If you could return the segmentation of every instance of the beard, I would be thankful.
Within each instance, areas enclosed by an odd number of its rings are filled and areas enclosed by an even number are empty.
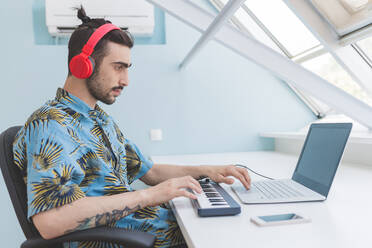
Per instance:
[[[86,80],[87,87],[89,92],[95,99],[100,101],[108,105],[110,105],[114,103],[116,99],[115,97],[109,95],[114,88],[112,89],[105,89],[104,84],[100,79],[98,69],[97,71],[93,73],[91,77]]]

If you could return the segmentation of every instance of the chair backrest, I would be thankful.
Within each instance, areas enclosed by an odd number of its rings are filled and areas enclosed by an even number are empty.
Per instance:
[[[17,217],[23,231],[27,239],[35,238],[40,237],[40,235],[34,226],[27,218],[27,190],[20,169],[14,164],[13,155],[13,142],[16,134],[20,130],[21,126],[14,126],[4,131],[0,136],[0,165],[4,179]]]

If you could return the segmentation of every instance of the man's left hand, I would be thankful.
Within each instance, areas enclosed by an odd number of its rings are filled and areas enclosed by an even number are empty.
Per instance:
[[[249,174],[246,169],[237,167],[233,165],[229,165],[225,166],[205,166],[205,176],[207,176],[212,180],[219,183],[233,184],[234,183],[234,179],[233,178],[229,178],[228,176],[232,176],[238,179],[244,186],[247,190],[250,188],[251,180]]]

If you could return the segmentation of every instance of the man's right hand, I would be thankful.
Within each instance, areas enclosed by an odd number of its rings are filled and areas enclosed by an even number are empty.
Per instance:
[[[147,206],[156,206],[165,203],[174,198],[182,196],[187,197],[193,199],[197,199],[196,195],[186,190],[186,188],[192,189],[194,192],[201,193],[202,189],[198,181],[190,176],[183,176],[185,177],[172,178],[165,181],[147,189],[143,190],[142,194],[143,193],[145,200]]]

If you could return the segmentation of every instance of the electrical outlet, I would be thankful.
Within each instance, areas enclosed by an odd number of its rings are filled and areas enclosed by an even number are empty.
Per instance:
[[[150,129],[150,140],[153,141],[161,141],[162,139],[162,129]]]

